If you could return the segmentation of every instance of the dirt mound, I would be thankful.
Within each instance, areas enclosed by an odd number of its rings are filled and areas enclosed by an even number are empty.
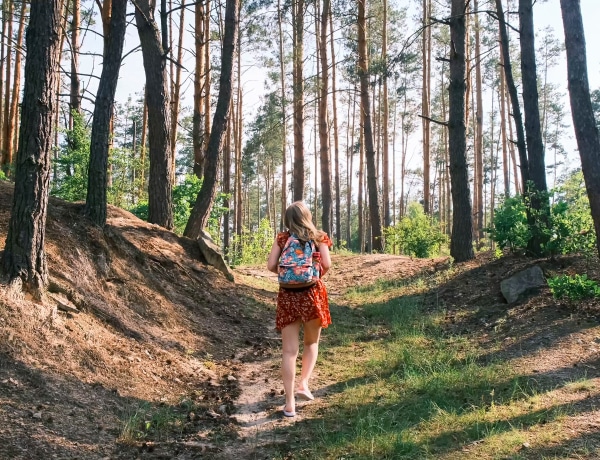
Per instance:
[[[82,205],[50,199],[46,236],[46,250],[53,294],[42,304],[30,300],[12,301],[5,296],[5,279],[0,289],[0,458],[131,458],[127,445],[114,443],[127,427],[122,423],[137,418],[150,403],[163,408],[171,414],[183,413],[188,421],[177,429],[183,432],[233,432],[229,415],[239,389],[235,378],[236,364],[245,359],[256,359],[271,322],[271,297],[227,281],[222,274],[203,263],[196,243],[142,221],[126,211],[109,206],[108,224],[103,231],[81,217]],[[5,241],[12,200],[12,184],[0,183],[0,240]],[[210,443],[177,446],[180,451],[207,451]],[[131,449],[150,449],[158,455],[170,446],[134,444]],[[57,309],[59,302],[80,312]],[[185,413],[192,406],[197,413]]]

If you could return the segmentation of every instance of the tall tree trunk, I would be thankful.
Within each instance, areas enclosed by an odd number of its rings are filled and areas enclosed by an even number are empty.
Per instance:
[[[146,158],[147,144],[148,122],[148,115],[147,92],[146,87],[144,87],[143,107],[142,120],[142,128],[140,144],[140,161],[142,172],[141,188],[145,190],[146,184]]]
[[[382,97],[383,101],[382,132],[383,141],[382,158],[383,165],[382,172],[383,218],[383,225],[388,228],[391,222],[390,211],[389,168],[389,135],[388,131],[389,121],[388,81],[387,44],[387,25],[388,1],[384,0],[383,6],[382,43],[382,60],[384,64],[383,83],[383,92]]]
[[[359,252],[362,253],[365,251],[364,230],[364,176],[365,178],[364,169],[364,158],[365,154],[364,141],[364,130],[362,129],[364,122],[364,113],[361,108],[359,108],[360,112],[359,143],[359,154],[358,177],[358,192],[357,201],[358,223],[358,242]]]
[[[235,58],[239,20],[239,0],[227,0],[225,15],[225,29],[221,60],[220,88],[207,151],[204,180],[183,235],[192,238],[198,238],[207,224],[214,201],[217,189],[217,174],[220,157],[227,128],[232,99],[233,63]]]
[[[303,132],[304,128],[303,73],[303,58],[304,4],[304,0],[292,0],[293,53],[293,114],[294,148],[293,183],[293,200],[298,201],[304,199],[304,183],[305,179],[304,164],[304,136]]]
[[[337,247],[341,247],[341,203],[340,172],[339,145],[338,120],[337,113],[336,71],[336,67],[334,43],[334,33],[331,6],[331,2],[329,2],[330,43],[332,78],[332,98],[334,142],[335,194],[335,203],[336,241]]]
[[[499,74],[500,85],[498,94],[500,109],[500,118],[501,138],[502,148],[503,168],[504,190],[504,197],[506,198],[510,197],[510,174],[508,150],[507,122],[506,111],[506,99],[505,78],[504,74],[501,70]],[[503,68],[503,57],[501,52],[500,57],[500,64]]]
[[[353,162],[355,143],[355,131],[356,109],[356,97],[357,91],[352,91],[350,98],[348,115],[350,112],[350,105],[352,109],[352,115],[350,125],[350,143],[347,142],[347,182],[346,205],[347,220],[346,235],[346,239],[347,247],[350,248],[352,239],[351,232],[352,190]]]
[[[533,7],[532,0],[519,0],[520,33],[521,53],[521,68],[523,87],[523,102],[525,118],[525,126],[528,161],[529,177],[532,182],[533,190],[525,190],[530,197],[532,210],[528,220],[532,233],[527,249],[534,257],[542,254],[543,245],[547,240],[545,233],[540,227],[545,227],[549,219],[548,197],[544,195],[547,190],[544,151],[540,122],[536,64],[535,59],[535,44],[533,18]],[[525,189],[529,188],[525,182]]]
[[[4,99],[4,79],[6,60],[6,49],[8,40],[7,37],[7,29],[8,25],[7,16],[7,3],[3,1],[1,6],[2,14],[2,30],[0,38],[0,167],[5,163],[1,150],[3,131],[4,133],[3,125],[5,122],[1,108],[2,107],[1,103]]]
[[[80,0],[72,0],[71,42],[71,56],[70,93],[69,129],[73,129],[73,112],[79,113],[81,110],[81,101],[79,71],[79,56],[80,50],[79,35],[80,21],[81,23],[80,12]]]
[[[223,206],[225,210],[223,214],[223,247],[226,259],[230,259],[230,248],[231,244],[230,219],[231,215],[230,208],[231,180],[231,166],[232,144],[232,136],[233,128],[232,123],[228,123],[226,133],[223,162],[223,191],[224,195]],[[230,111],[233,113],[233,96],[232,98]]]
[[[476,183],[477,189],[476,226],[476,237],[478,241],[484,238],[483,223],[484,214],[483,205],[483,115],[483,89],[481,65],[481,50],[480,25],[479,14],[475,15],[475,48],[476,70],[476,82],[475,86],[476,98],[476,110],[475,157],[477,177]],[[474,10],[478,12],[478,1],[474,0]]]
[[[426,27],[429,22],[429,4],[431,0],[422,0],[422,22],[423,26],[422,55],[422,64],[423,68],[422,79],[422,111],[423,115],[422,119],[423,155],[423,194],[424,210],[426,214],[431,214],[430,205],[430,137],[431,133],[430,122],[430,71],[429,50],[431,46],[430,39],[431,41],[431,27]]]
[[[181,77],[182,71],[183,47],[183,37],[185,29],[185,0],[181,0],[178,46],[177,60],[176,61],[177,65],[175,81],[173,87],[173,97],[171,119],[171,143],[170,147],[171,161],[171,179],[172,183],[175,183],[176,166],[176,150],[178,125],[180,102]]]
[[[51,148],[53,141],[53,117],[57,109],[55,95],[58,90],[60,78],[59,72],[60,58],[60,5],[54,0],[40,0],[32,2],[29,22],[26,35],[27,51],[25,69],[25,82],[22,109],[22,124],[20,132],[18,155],[16,164],[13,202],[2,263],[4,269],[16,291],[21,283],[26,290],[32,292],[35,298],[41,299],[48,280],[48,272],[45,251],[45,231],[49,190]]]
[[[112,10],[108,33],[105,37],[102,70],[94,108],[90,146],[90,157],[88,169],[88,178],[86,202],[84,212],[96,225],[103,227],[106,223],[107,211],[108,164],[110,141],[110,128],[114,107],[114,101],[119,74],[126,27],[126,18],[127,0],[112,0]]]
[[[137,0],[135,16],[141,45],[146,79],[146,92],[148,108],[150,170],[148,192],[148,221],[168,229],[173,227],[172,193],[170,143],[169,102],[168,79],[166,69],[166,60],[165,51],[162,46],[160,33],[154,17],[154,11],[150,6],[150,0]]]
[[[211,72],[210,49],[210,0],[206,0],[206,13],[204,17],[204,63],[205,67],[203,70],[205,76],[204,81],[203,93],[204,113],[204,125],[203,148],[203,152],[207,152],[209,141],[210,143],[211,123]],[[221,7],[217,8],[219,12]]]
[[[238,205],[236,207],[236,232],[238,239],[242,236],[243,222],[242,189],[242,148],[243,126],[243,96],[241,78],[241,34],[238,34],[238,44],[239,46],[237,56],[238,67],[237,78],[237,132],[235,133],[236,139],[236,192]]]
[[[21,74],[21,65],[23,54],[23,41],[26,19],[26,15],[28,3],[22,0],[17,39],[15,61],[14,84],[12,90],[10,113],[8,122],[9,124],[8,136],[9,134],[8,153],[9,163],[12,165],[14,154],[17,150],[18,144],[18,123],[19,111],[18,106],[20,94]]]
[[[502,0],[496,0],[496,9],[498,17],[501,42],[501,48],[502,58],[507,87],[510,99],[517,138],[516,142],[519,154],[521,178],[521,183],[525,185],[529,180],[529,171],[527,154],[525,140],[525,134],[523,126],[521,111],[519,103],[519,99],[513,75],[510,57],[510,52],[508,35],[502,3]]]
[[[561,6],[565,37],[567,61],[569,93],[574,127],[589,201],[596,234],[596,241],[598,253],[600,254],[600,142],[598,130],[590,97],[586,56],[586,46],[581,11],[580,0],[561,0]]]
[[[283,24],[281,0],[278,0],[278,20],[279,42],[280,85],[281,95],[282,127],[282,182],[281,203],[280,205],[281,209],[280,230],[283,231],[283,219],[287,205],[287,120],[286,115],[287,109],[285,83],[285,64],[284,45]]]
[[[383,247],[381,221],[379,210],[379,202],[376,171],[375,154],[372,130],[369,88],[369,72],[367,50],[366,9],[366,0],[358,0],[358,64],[360,80],[361,106],[361,110],[363,117],[362,131],[364,136],[365,154],[367,166],[367,175],[372,245],[373,250],[377,252],[383,252]]]
[[[320,84],[319,113],[319,129],[320,157],[322,211],[322,228],[328,235],[332,235],[332,220],[333,216],[332,207],[331,166],[329,143],[328,111],[329,69],[327,59],[327,35],[328,17],[330,6],[329,0],[323,0],[321,15],[319,47],[321,79]]]
[[[450,252],[456,263],[474,259],[472,213],[466,152],[465,98],[466,86],[466,54],[465,0],[452,0],[450,24],[451,40],[450,64],[449,103],[449,116],[448,123],[451,188],[453,207],[453,217],[452,236],[450,246]]]
[[[204,132],[203,121],[209,114],[204,112],[205,109],[203,95],[204,88],[207,75],[205,74],[206,66],[204,61],[205,57],[204,47],[207,46],[206,39],[207,34],[205,30],[206,23],[205,18],[207,14],[204,2],[200,1],[195,4],[195,26],[194,30],[195,48],[194,96],[193,111],[193,128],[194,173],[198,178],[202,178],[204,171],[204,159],[205,153],[203,148],[204,144],[203,139],[209,134]]]
[[[1,154],[2,159],[1,164],[3,170],[8,171],[12,160],[9,155],[9,124],[11,87],[12,65],[12,30],[14,8],[13,0],[6,0],[3,4],[3,8],[6,9],[7,15],[6,19],[7,23],[7,40],[6,51],[5,74],[5,85],[4,96],[2,100],[3,108],[3,114]]]

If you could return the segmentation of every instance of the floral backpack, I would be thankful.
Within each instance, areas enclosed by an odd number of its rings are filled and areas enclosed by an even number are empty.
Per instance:
[[[282,250],[280,257],[278,276],[279,285],[285,288],[299,288],[311,286],[316,283],[319,278],[320,274],[319,258],[320,254],[317,250],[314,241],[310,241],[302,242],[295,233],[291,233],[286,242]]]

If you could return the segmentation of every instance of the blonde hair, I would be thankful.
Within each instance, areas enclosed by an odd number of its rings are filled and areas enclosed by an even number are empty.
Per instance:
[[[316,228],[312,221],[312,214],[306,205],[301,201],[297,201],[289,205],[284,214],[284,225],[290,232],[296,234],[300,240],[305,241],[313,240],[316,244],[320,244],[323,240],[326,233]]]

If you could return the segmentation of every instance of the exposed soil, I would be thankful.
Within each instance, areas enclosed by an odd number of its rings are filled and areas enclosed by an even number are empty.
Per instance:
[[[94,227],[81,216],[82,205],[50,199],[46,245],[51,282],[50,293],[43,302],[8,297],[5,278],[0,285],[0,459],[71,459],[190,458],[240,459],[261,458],[261,446],[288,442],[287,438],[277,438],[273,429],[303,418],[302,404],[294,421],[282,418],[280,412],[283,401],[279,371],[279,337],[274,327],[275,280],[261,267],[236,270],[236,282],[229,282],[219,271],[205,265],[195,242],[146,223],[120,209],[109,207],[109,222],[104,232]],[[584,398],[576,398],[564,389],[563,401],[580,405],[579,416],[569,419],[569,438],[598,445],[598,402],[600,387],[600,305],[596,302],[556,302],[546,290],[515,305],[507,305],[500,295],[500,280],[533,263],[539,263],[547,273],[585,272],[594,279],[600,279],[598,259],[564,258],[555,263],[510,257],[495,260],[484,254],[474,261],[449,267],[448,259],[425,260],[386,255],[334,256],[334,268],[325,280],[334,304],[348,288],[381,280],[448,273],[448,280],[432,293],[431,302],[446,309],[448,333],[469,335],[487,350],[483,360],[508,359],[523,373],[560,392],[566,383],[584,376],[596,382]],[[12,200],[12,185],[0,182],[0,240],[5,240]],[[325,377],[317,371],[314,392],[326,406]],[[168,413],[169,427],[160,432],[150,414]],[[137,420],[138,437],[128,436],[124,423]]]

